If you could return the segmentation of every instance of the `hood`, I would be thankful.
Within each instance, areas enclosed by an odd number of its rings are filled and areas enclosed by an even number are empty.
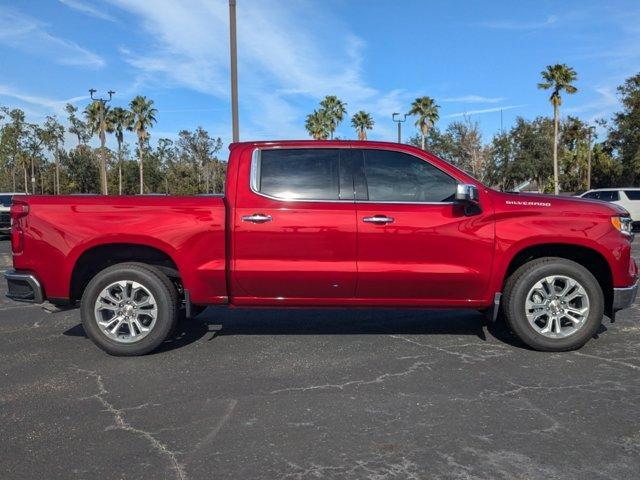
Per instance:
[[[539,210],[541,211],[551,209],[555,212],[561,211],[569,213],[579,213],[583,215],[590,212],[600,215],[629,215],[628,211],[619,205],[594,199],[588,199],[576,197],[529,193],[515,193],[497,192],[496,203],[496,208],[514,209]]]

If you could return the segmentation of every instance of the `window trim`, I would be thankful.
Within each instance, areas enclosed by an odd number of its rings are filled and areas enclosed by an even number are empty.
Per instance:
[[[250,177],[249,182],[252,193],[262,197],[277,201],[289,203],[293,202],[314,203],[355,203],[355,200],[347,200],[337,199],[333,200],[325,199],[287,199],[267,194],[259,191],[258,183],[260,178],[261,165],[260,164],[262,150],[305,150],[317,148],[320,149],[327,149],[327,147],[277,147],[265,149],[255,148],[252,153],[250,169]],[[330,147],[339,150],[341,148]]]
[[[293,202],[312,203],[342,203],[365,204],[413,205],[452,205],[457,203],[455,200],[439,202],[392,201],[361,200],[359,199],[348,200],[304,199],[286,199],[263,193],[258,190],[258,184],[260,172],[261,150],[288,150],[327,149],[327,146],[317,146],[286,147],[276,146],[269,148],[254,148],[251,158],[249,184],[251,192],[262,197],[281,202],[289,203]],[[433,167],[460,183],[459,179],[430,162],[416,155],[404,151],[385,148],[374,148],[343,146],[345,147],[328,147],[338,150],[346,149],[363,151],[363,159],[367,150],[378,150],[394,152],[405,154],[413,157],[420,161],[426,162]],[[368,182],[367,184],[367,196],[368,194]]]

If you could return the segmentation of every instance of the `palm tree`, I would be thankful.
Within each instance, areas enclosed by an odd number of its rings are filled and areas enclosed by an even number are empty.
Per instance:
[[[339,124],[343,119],[346,112],[346,104],[341,101],[337,96],[330,95],[325,97],[320,103],[321,110],[325,112],[328,118],[329,124],[329,131],[330,139],[333,139],[333,134]]]
[[[87,106],[84,113],[89,127],[92,134],[98,133],[101,147],[100,148],[100,178],[101,192],[104,196],[108,194],[107,176],[106,167],[106,141],[107,119],[109,110],[104,101],[96,100]]]
[[[131,112],[121,107],[114,107],[109,113],[107,124],[107,131],[110,133],[114,133],[118,146],[117,156],[118,160],[118,181],[119,195],[122,195],[122,146],[124,138],[124,130],[130,130],[132,122]]]
[[[331,126],[331,121],[327,113],[321,109],[320,110],[316,110],[311,114],[308,115],[306,121],[305,126],[311,137],[317,140],[325,140],[329,137]]]
[[[372,129],[375,123],[370,114],[366,112],[361,110],[352,116],[351,124],[355,129],[358,135],[358,140],[367,140],[367,135],[366,130]]]
[[[577,88],[571,84],[577,80],[577,75],[574,69],[564,64],[548,65],[545,70],[540,73],[544,81],[538,84],[538,88],[543,89],[553,89],[550,99],[554,109],[554,136],[553,151],[554,173],[554,191],[557,196],[559,193],[558,162],[557,154],[559,121],[559,107],[562,103],[561,92],[563,89],[568,94],[577,93]]]
[[[439,119],[439,107],[432,98],[425,96],[416,98],[411,105],[411,109],[408,113],[411,115],[419,117],[415,123],[415,125],[420,129],[421,135],[421,146],[424,151],[426,138],[429,131]]]
[[[130,109],[132,117],[132,122],[128,129],[135,132],[138,138],[139,170],[140,190],[140,194],[144,194],[144,183],[143,176],[144,172],[143,165],[144,148],[148,135],[148,129],[156,123],[156,117],[157,109],[153,108],[153,101],[143,96],[137,95],[130,103]]]

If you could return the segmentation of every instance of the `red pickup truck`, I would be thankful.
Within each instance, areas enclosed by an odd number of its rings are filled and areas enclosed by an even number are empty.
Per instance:
[[[503,317],[514,333],[528,345],[538,350],[559,351],[579,348],[593,336],[605,315],[632,305],[637,291],[637,267],[630,255],[632,237],[628,213],[617,206],[598,201],[552,196],[503,193],[490,189],[454,166],[428,153],[406,145],[377,142],[319,141],[282,141],[231,144],[225,196],[168,197],[164,196],[16,196],[11,210],[13,269],[6,274],[10,299],[60,304],[80,304],[85,333],[101,348],[114,355],[141,355],[154,349],[168,337],[180,316],[190,316],[207,305],[278,307],[325,307],[462,308],[484,310],[490,318]]]

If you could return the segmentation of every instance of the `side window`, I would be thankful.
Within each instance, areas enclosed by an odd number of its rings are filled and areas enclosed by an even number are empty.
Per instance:
[[[252,185],[253,189],[266,195],[286,200],[298,199],[307,200],[340,200],[339,169],[339,149],[268,149],[262,150],[252,166]]]
[[[617,191],[602,191],[601,190],[599,199],[605,201],[609,202],[618,201],[619,199],[619,195]]]
[[[368,188],[368,196],[370,201],[417,202],[440,202],[453,200],[456,189],[457,181],[429,163],[414,156],[400,152],[380,150],[365,150],[364,173]]]
[[[624,191],[629,200],[640,200],[640,190],[626,190]]]

